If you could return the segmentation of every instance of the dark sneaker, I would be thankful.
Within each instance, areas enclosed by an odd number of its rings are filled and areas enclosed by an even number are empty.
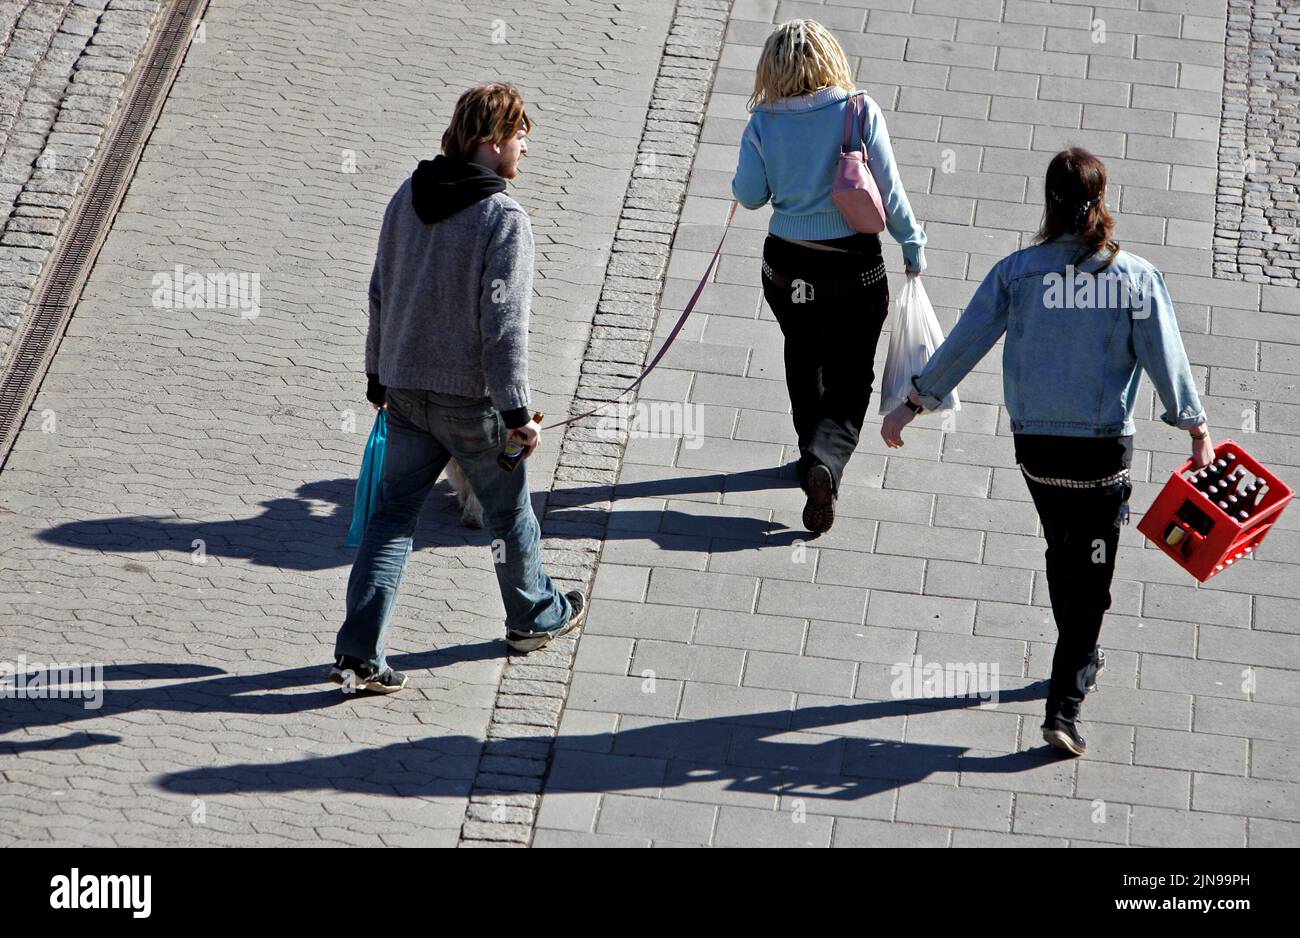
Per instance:
[[[1086,686],[1085,691],[1090,693],[1097,690],[1098,684],[1098,678],[1105,668],[1106,659],[1104,651],[1098,646],[1095,650],[1093,660],[1094,668]]]
[[[805,487],[807,500],[802,517],[803,524],[815,536],[829,531],[834,521],[836,497],[833,480],[829,468],[820,464],[809,470]]]
[[[570,617],[562,627],[548,632],[508,632],[507,643],[512,652],[523,654],[542,648],[555,638],[563,635],[580,626],[585,618],[587,607],[584,595],[576,589],[565,594],[571,608]]]
[[[1076,756],[1082,756],[1086,750],[1086,742],[1079,732],[1074,721],[1067,720],[1063,718],[1055,718],[1044,723],[1042,727],[1044,740],[1053,747],[1066,751]]]
[[[339,656],[327,675],[332,683],[342,685],[345,694],[361,691],[382,694],[390,694],[400,690],[406,685],[407,677],[404,673],[388,668],[378,671],[357,658],[349,656]]]

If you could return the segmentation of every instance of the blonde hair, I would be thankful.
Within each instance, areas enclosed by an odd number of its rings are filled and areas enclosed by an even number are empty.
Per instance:
[[[463,93],[457,102],[451,121],[442,138],[442,150],[448,156],[462,160],[472,159],[479,144],[485,142],[504,144],[522,128],[527,133],[533,130],[533,122],[526,112],[520,91],[511,84],[500,82],[492,82],[478,85]]]
[[[831,32],[815,20],[802,19],[788,21],[778,25],[766,40],[757,66],[754,90],[748,102],[748,110],[783,98],[803,95],[831,87],[840,87],[852,93],[855,89],[850,74],[847,60],[842,48]]]

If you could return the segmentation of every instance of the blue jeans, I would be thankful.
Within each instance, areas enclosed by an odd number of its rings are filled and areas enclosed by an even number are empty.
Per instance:
[[[378,506],[369,520],[349,578],[346,599],[346,617],[337,636],[335,654],[355,657],[382,671],[385,666],[385,640],[397,593],[404,575],[418,519],[428,494],[451,457],[456,459],[482,505],[486,527],[493,537],[494,564],[506,613],[506,632],[551,632],[567,623],[571,605],[540,565],[540,527],[532,509],[524,462],[512,472],[503,470],[496,461],[508,433],[490,399],[464,397],[428,391],[389,388],[388,393],[388,432]]]

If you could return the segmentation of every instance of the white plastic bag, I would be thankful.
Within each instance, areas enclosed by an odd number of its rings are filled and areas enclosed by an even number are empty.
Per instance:
[[[912,377],[922,371],[937,347],[943,342],[944,336],[920,277],[908,277],[897,302],[888,351],[879,393],[880,399],[879,414],[887,414],[901,404],[908,396]],[[955,389],[944,398],[940,410],[959,410],[960,406]]]

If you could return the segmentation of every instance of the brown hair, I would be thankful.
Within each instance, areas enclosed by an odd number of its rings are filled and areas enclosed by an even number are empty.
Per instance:
[[[1050,162],[1045,179],[1045,216],[1035,239],[1040,242],[1050,241],[1065,235],[1076,234],[1085,244],[1075,262],[1106,251],[1103,267],[1108,267],[1120,250],[1120,246],[1112,237],[1116,222],[1104,203],[1108,174],[1102,161],[1080,146],[1060,151]]]
[[[467,161],[472,159],[479,144],[484,142],[504,144],[522,128],[530,133],[534,125],[525,110],[522,97],[517,89],[509,83],[493,82],[478,85],[463,93],[457,102],[451,121],[442,138],[442,150],[447,156]]]

